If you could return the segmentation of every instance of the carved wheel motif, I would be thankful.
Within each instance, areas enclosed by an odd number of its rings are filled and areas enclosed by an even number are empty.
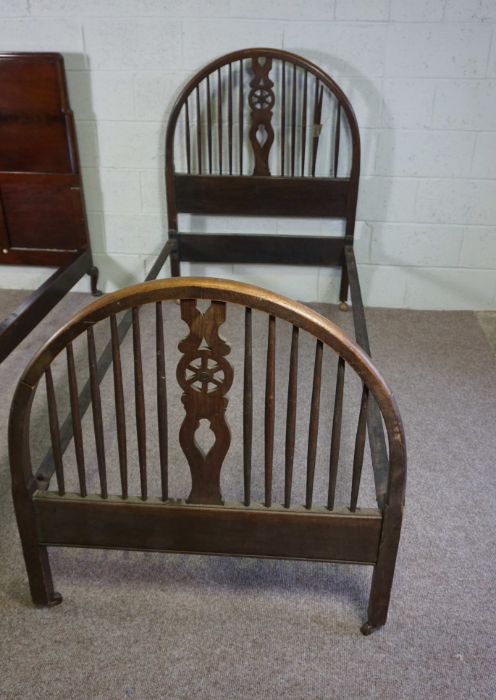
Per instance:
[[[263,88],[257,88],[259,89],[252,90],[249,95],[249,104],[252,109],[272,109],[275,103],[275,97],[274,93],[270,90]]]
[[[230,367],[228,362],[221,356],[214,357],[211,348],[201,348],[196,355],[192,358],[186,356],[180,361],[178,381],[185,392],[193,390],[205,394],[210,394],[214,392],[220,392],[224,395],[228,390],[232,382],[229,371]]]

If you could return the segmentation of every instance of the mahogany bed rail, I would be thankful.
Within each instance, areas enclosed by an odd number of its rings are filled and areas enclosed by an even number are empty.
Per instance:
[[[386,622],[402,517],[406,471],[405,444],[401,420],[393,395],[368,356],[335,325],[306,306],[257,287],[223,280],[195,278],[175,278],[141,284],[103,297],[75,316],[37,353],[21,378],[12,403],[9,436],[14,501],[33,601],[39,605],[54,605],[62,599],[53,589],[47,547],[58,545],[300,559],[368,564],[374,567],[367,622],[361,628],[366,635]],[[377,508],[359,508],[358,503],[370,401],[373,400],[387,433],[387,487]],[[288,365],[283,499],[279,502],[274,493],[275,368],[279,350],[278,325],[282,322],[290,325],[290,357]],[[150,491],[150,470],[158,468],[149,462],[151,426],[145,403],[152,389],[145,389],[141,322],[145,308],[154,308],[155,414],[160,481],[157,493]],[[301,334],[307,334],[315,345],[305,464],[295,463],[295,425],[298,400],[299,347]],[[329,454],[325,493],[316,493],[314,483],[325,351],[334,356],[336,375],[332,429],[324,438]],[[95,336],[104,328],[110,336],[113,389],[113,417],[118,447],[117,458],[109,456],[96,361]],[[65,372],[57,374],[57,385],[68,385],[78,488],[76,493],[66,490],[65,447],[61,438],[52,366],[65,355]],[[31,409],[37,389],[48,414],[54,480],[32,463],[30,444]],[[242,502],[224,503],[220,474],[232,442],[225,414],[242,427],[242,459],[236,471],[244,493]],[[175,378],[181,390],[182,409],[171,402],[173,377],[166,370],[164,337],[168,335],[162,306],[173,299],[180,303],[171,307],[186,323],[185,337],[179,338]],[[350,372],[361,385],[353,453],[347,465],[340,446],[343,418],[344,377]],[[169,463],[170,415],[183,414],[178,440],[191,472],[191,489],[178,499],[170,490],[169,478],[178,465]],[[256,399],[252,388],[254,379],[252,313],[264,314],[266,356],[264,399]],[[79,374],[84,363],[89,375],[93,445],[83,429],[73,348],[79,339],[86,345],[87,359],[78,363]],[[243,361],[230,363],[231,346],[218,333],[233,306],[244,309]],[[131,312],[132,364],[123,362],[117,334],[117,315]],[[336,478],[338,469],[352,469],[351,487],[347,502],[336,506]],[[229,391],[239,373],[243,398],[236,415],[230,414]],[[213,444],[204,451],[196,441],[197,430],[204,419],[213,433]],[[292,488],[297,470],[304,470],[305,494],[303,503],[295,501]],[[263,469],[263,499],[253,499],[252,486],[255,470]],[[263,464],[253,463],[252,448],[261,440],[264,446]],[[130,429],[137,439],[137,463],[129,463]],[[265,412],[261,435],[253,416]],[[123,387],[131,384],[133,398],[124,399]],[[88,474],[89,464],[95,464],[95,475]],[[108,483],[120,484],[113,491]],[[112,473],[119,477],[110,483]]]

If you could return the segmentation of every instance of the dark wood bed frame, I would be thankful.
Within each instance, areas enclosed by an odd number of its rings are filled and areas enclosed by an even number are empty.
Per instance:
[[[43,266],[59,268],[40,287],[26,298],[18,308],[0,323],[0,363],[20,343],[85,273],[90,274],[92,293],[97,294],[98,269],[93,265],[85,209],[74,120],[67,94],[63,57],[56,53],[0,53],[0,264]]]
[[[62,600],[53,587],[46,546],[60,545],[221,554],[362,563],[374,565],[367,621],[361,629],[367,635],[386,622],[402,519],[406,474],[406,454],[401,418],[390,390],[372,363],[353,245],[360,158],[359,133],[354,113],[345,95],[329,76],[307,60],[277,49],[247,49],[224,56],[197,73],[180,94],[170,116],[166,138],[166,183],[170,237],[147,278],[154,279],[169,256],[173,279],[131,287],[98,300],[72,320],[34,357],[19,383],[12,406],[9,435],[14,500],[33,601],[39,605],[55,605]],[[177,279],[182,261],[197,262],[299,264],[341,268],[340,302],[344,310],[350,289],[357,346],[339,328],[309,308],[268,291],[235,282],[191,278]],[[230,438],[223,422],[233,370],[226,357],[230,348],[217,333],[230,303],[245,307],[243,402],[243,453],[244,504],[224,504],[218,483]],[[183,356],[177,368],[185,415],[179,438],[191,470],[192,490],[186,502],[168,498],[167,399],[164,358],[162,302],[179,299],[182,317],[191,331],[178,347]],[[198,234],[179,232],[178,214],[316,217],[345,220],[345,236],[284,236]],[[162,498],[149,498],[147,488],[146,427],[139,311],[146,304],[155,304],[158,429],[162,483]],[[299,330],[312,334],[316,342],[308,446],[305,505],[294,505],[291,501]],[[265,499],[254,505],[250,496],[253,423],[251,309],[268,315],[264,445]],[[274,429],[275,318],[292,323],[293,329],[288,385],[284,503],[274,504],[272,497]],[[323,347],[330,347],[338,356],[336,393],[330,449],[329,496],[325,509],[312,505]],[[334,495],[341,431],[345,366],[357,374],[363,385],[352,466],[352,488],[349,507],[335,509]],[[125,410],[119,343],[130,326],[133,331],[135,411],[141,492],[138,496],[128,493]],[[121,494],[108,493],[99,383],[111,363],[113,367]],[[30,414],[34,394],[44,376],[52,448],[34,470],[29,447]],[[91,403],[101,493],[87,493],[80,418]],[[71,412],[60,427],[50,364],[63,350],[67,355],[67,372],[71,401]],[[356,508],[367,432],[369,439],[377,502],[377,509]],[[71,343],[82,334],[88,337],[89,378],[79,397]],[[63,454],[73,438],[78,466],[80,494],[65,493]],[[200,420],[206,417],[216,438],[207,455],[194,444],[194,436]],[[108,321],[112,337],[99,360],[96,355],[93,325]],[[346,135],[349,143],[347,174],[340,172],[340,146]],[[208,310],[201,313],[196,302],[201,299],[211,300]],[[211,373],[209,359],[222,374],[221,382]],[[184,172],[178,171],[179,148],[184,160]],[[323,141],[324,128],[330,128],[332,137]],[[48,488],[55,473],[57,491]],[[327,144],[325,158],[319,143]]]

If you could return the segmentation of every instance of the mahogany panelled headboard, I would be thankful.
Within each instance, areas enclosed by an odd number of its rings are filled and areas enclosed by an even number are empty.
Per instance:
[[[0,263],[6,264],[56,267],[61,268],[15,312],[0,324],[0,362],[19,343],[66,292],[87,272],[92,276],[92,291],[96,293],[97,271],[92,264],[73,113],[70,109],[65,78],[63,57],[56,53],[1,53],[0,58]]]

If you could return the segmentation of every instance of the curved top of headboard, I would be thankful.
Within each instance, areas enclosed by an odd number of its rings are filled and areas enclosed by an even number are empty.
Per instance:
[[[308,333],[321,343],[333,349],[358,376],[376,400],[383,417],[388,436],[390,465],[388,498],[400,503],[403,497],[405,477],[405,445],[401,418],[392,392],[368,356],[336,325],[309,307],[267,290],[244,283],[219,279],[186,277],[142,283],[104,296],[81,311],[55,334],[33,358],[20,379],[14,397],[10,420],[11,447],[28,445],[29,417],[31,402],[39,380],[57,356],[79,336],[91,331],[93,325],[129,309],[138,309],[145,305],[170,300],[207,300],[244,306],[283,320]],[[25,464],[27,471],[23,476],[30,479],[30,466]]]
[[[256,196],[263,215],[288,215],[287,201],[295,198],[306,199],[314,187],[317,194],[312,205],[290,215],[334,217],[354,220],[360,167],[360,135],[354,111],[344,92],[328,74],[309,60],[289,52],[272,48],[245,48],[219,57],[198,71],[182,89],[171,111],[166,132],[166,180],[170,228],[175,229],[175,212],[256,214],[246,202]],[[270,180],[258,181],[254,190],[246,175]],[[282,198],[279,191],[287,186],[293,186],[289,196]],[[226,201],[236,201],[227,212],[222,208]],[[223,190],[220,202],[215,199],[220,186]],[[272,204],[266,206],[263,202],[270,199]]]

